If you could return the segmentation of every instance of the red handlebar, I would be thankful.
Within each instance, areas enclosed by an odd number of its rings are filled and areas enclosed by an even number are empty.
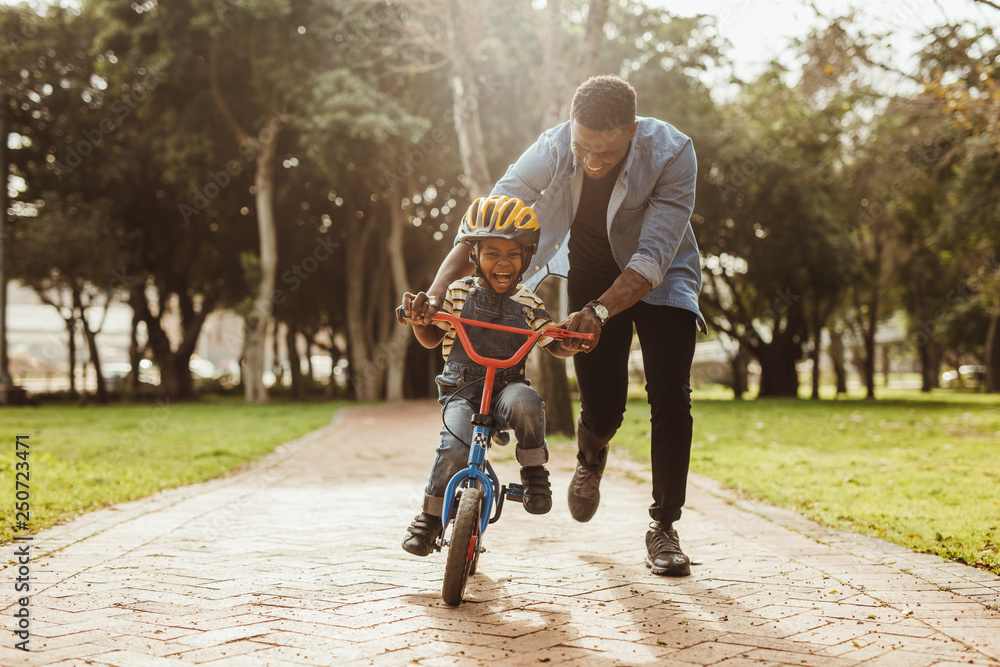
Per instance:
[[[433,315],[433,321],[447,321],[454,326],[464,348],[471,359],[487,369],[480,412],[487,413],[491,401],[493,378],[496,370],[509,368],[521,362],[540,337],[547,337],[555,339],[577,338],[592,340],[594,334],[585,334],[551,326],[539,331],[534,331],[462,318],[439,311]],[[475,352],[464,325],[475,326],[520,334],[528,337],[524,344],[509,358],[505,360],[484,357]],[[396,313],[400,319],[407,320],[403,314],[403,306],[398,306]]]
[[[481,365],[501,369],[508,368],[518,363],[530,350],[540,337],[546,337],[559,340],[569,338],[593,339],[593,334],[576,332],[552,326],[539,331],[535,331],[463,318],[447,313],[439,311],[433,315],[433,321],[447,321],[454,326],[463,345],[472,360]],[[494,359],[481,356],[473,348],[464,325],[469,325],[514,333],[529,336],[521,348],[515,352],[513,356],[505,360]],[[403,306],[398,306],[397,315],[402,319],[407,319],[403,313]]]
[[[534,331],[462,318],[439,311],[432,317],[436,321],[448,321],[454,326],[461,341],[471,359],[477,363],[488,368],[506,369],[520,362],[527,354],[540,337],[546,337],[557,339],[574,338],[593,339],[593,334],[585,334],[555,327],[548,327],[542,330]],[[528,337],[524,344],[507,360],[493,359],[481,356],[473,348],[464,325],[469,325],[526,335]]]

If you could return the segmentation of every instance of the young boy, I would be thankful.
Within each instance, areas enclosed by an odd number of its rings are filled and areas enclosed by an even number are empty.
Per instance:
[[[537,331],[554,323],[541,300],[518,281],[536,249],[540,233],[537,217],[532,209],[518,199],[498,196],[476,199],[463,217],[457,239],[471,246],[470,258],[475,267],[474,275],[452,282],[441,310],[464,318]],[[437,380],[444,424],[440,444],[425,493],[422,513],[414,519],[402,544],[405,551],[421,557],[430,554],[442,528],[441,516],[445,489],[452,476],[467,465],[472,432],[471,417],[479,411],[486,369],[470,360],[452,326],[447,322],[419,323],[428,319],[427,296],[405,293],[402,304],[405,315],[412,320],[415,338],[429,349],[442,342],[446,364]],[[531,514],[545,514],[551,509],[551,492],[546,462],[544,403],[525,378],[525,359],[519,365],[497,371],[490,413],[501,427],[513,428],[517,442],[516,455],[525,489],[523,506]],[[469,325],[466,329],[476,353],[491,358],[508,358],[523,344],[527,336]],[[544,337],[538,342],[555,356],[565,358],[576,352]]]

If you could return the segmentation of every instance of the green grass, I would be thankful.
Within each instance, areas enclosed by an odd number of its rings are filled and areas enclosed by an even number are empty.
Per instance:
[[[245,405],[239,399],[208,399],[199,403],[106,406],[48,405],[40,407],[0,408],[0,468],[3,472],[0,542],[6,542],[21,531],[15,530],[15,464],[23,462],[15,455],[15,435],[29,435],[27,462],[30,467],[30,532],[41,530],[85,511],[150,495],[163,489],[201,481],[223,475],[308,432],[329,423],[339,403],[273,403],[264,407]]]
[[[915,391],[882,390],[877,401],[855,400],[819,401],[774,399],[742,402],[718,399],[732,395],[713,390],[694,394],[694,432],[691,469],[750,496],[797,511],[827,525],[883,538],[917,551],[930,553],[1000,573],[1000,396],[937,391],[928,396]],[[641,460],[648,460],[648,408],[644,401],[632,401],[616,443]]]

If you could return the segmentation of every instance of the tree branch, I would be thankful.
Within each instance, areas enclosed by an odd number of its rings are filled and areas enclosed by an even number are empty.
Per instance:
[[[218,83],[218,67],[217,44],[213,38],[210,48],[209,58],[210,72],[211,91],[214,98],[220,111],[234,133],[238,142],[242,143],[249,140],[250,136],[242,127],[239,122],[232,113],[225,101]]]

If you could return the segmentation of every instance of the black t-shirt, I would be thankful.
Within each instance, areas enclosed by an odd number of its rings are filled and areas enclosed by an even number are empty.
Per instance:
[[[585,175],[579,204],[572,226],[568,245],[571,282],[585,281],[589,284],[610,285],[621,274],[621,270],[613,256],[608,235],[607,220],[608,208],[613,190],[625,161],[624,157],[604,178],[594,180]]]

